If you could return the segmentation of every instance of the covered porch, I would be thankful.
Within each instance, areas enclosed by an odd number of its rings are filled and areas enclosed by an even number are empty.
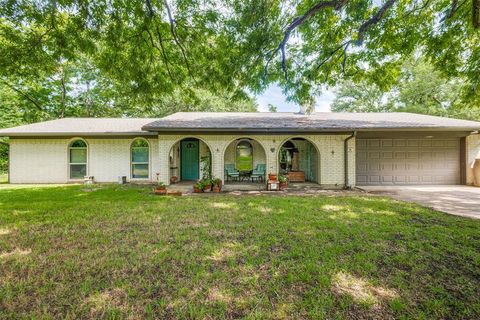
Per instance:
[[[235,140],[229,143],[225,150],[224,159],[224,184],[231,187],[236,186],[239,188],[249,186],[255,188],[264,188],[267,174],[267,160],[266,153],[262,145],[254,139],[248,137],[244,137]]]

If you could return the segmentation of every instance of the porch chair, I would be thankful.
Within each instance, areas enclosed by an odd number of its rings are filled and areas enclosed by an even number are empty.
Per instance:
[[[229,181],[229,178],[233,178],[233,180],[238,180],[239,176],[239,173],[235,168],[234,164],[225,164],[224,166],[226,178],[227,181]]]
[[[266,164],[257,164],[256,168],[252,171],[250,178],[251,178],[253,183],[254,179],[260,180],[260,182],[263,182],[264,180],[265,175],[266,171]]]

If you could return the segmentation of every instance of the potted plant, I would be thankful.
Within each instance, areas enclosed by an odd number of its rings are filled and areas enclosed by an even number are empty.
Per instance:
[[[210,192],[212,188],[212,180],[208,179],[204,179],[203,182],[203,192]]]
[[[164,183],[162,182],[158,182],[157,186],[156,186],[154,191],[156,195],[157,194],[162,194],[162,195],[167,193],[166,187]]]
[[[203,188],[204,186],[202,181],[199,181],[195,183],[193,187],[194,193],[199,193],[203,192]]]
[[[281,190],[285,190],[288,186],[288,180],[286,176],[282,175],[281,174],[278,178],[279,184],[279,189]]]
[[[178,181],[178,177],[176,176],[172,176],[170,179],[170,181],[172,184],[177,182]]]
[[[222,184],[222,180],[218,178],[214,179],[212,181],[213,184],[212,191],[216,193],[220,193],[221,192]]]
[[[271,180],[277,180],[277,174],[273,173],[269,173],[268,175],[268,179]]]

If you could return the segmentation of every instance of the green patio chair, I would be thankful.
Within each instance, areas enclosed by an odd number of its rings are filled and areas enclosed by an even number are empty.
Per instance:
[[[264,179],[266,171],[266,164],[257,164],[257,165],[253,171],[252,172],[250,178],[252,179],[252,183],[256,178],[257,182],[258,180],[262,182],[264,181]]]
[[[224,166],[226,178],[226,179],[228,182],[231,177],[234,181],[239,179],[239,173],[235,168],[234,164],[225,164]]]

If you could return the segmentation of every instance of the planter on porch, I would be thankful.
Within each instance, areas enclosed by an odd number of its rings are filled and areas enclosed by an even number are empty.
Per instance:
[[[196,182],[193,186],[193,189],[194,193],[201,193],[203,192],[203,188],[204,186],[202,182],[200,181]]]
[[[277,174],[271,173],[269,173],[268,176],[268,180],[277,180]]]
[[[212,191],[215,193],[219,193],[221,192],[222,184],[222,180],[217,178],[212,180],[213,184]]]
[[[281,175],[278,177],[279,183],[279,189],[282,190],[286,190],[288,187],[288,180],[286,176]]]
[[[166,186],[162,183],[160,181],[156,187],[155,186],[154,193],[160,195],[165,195],[167,192]]]

